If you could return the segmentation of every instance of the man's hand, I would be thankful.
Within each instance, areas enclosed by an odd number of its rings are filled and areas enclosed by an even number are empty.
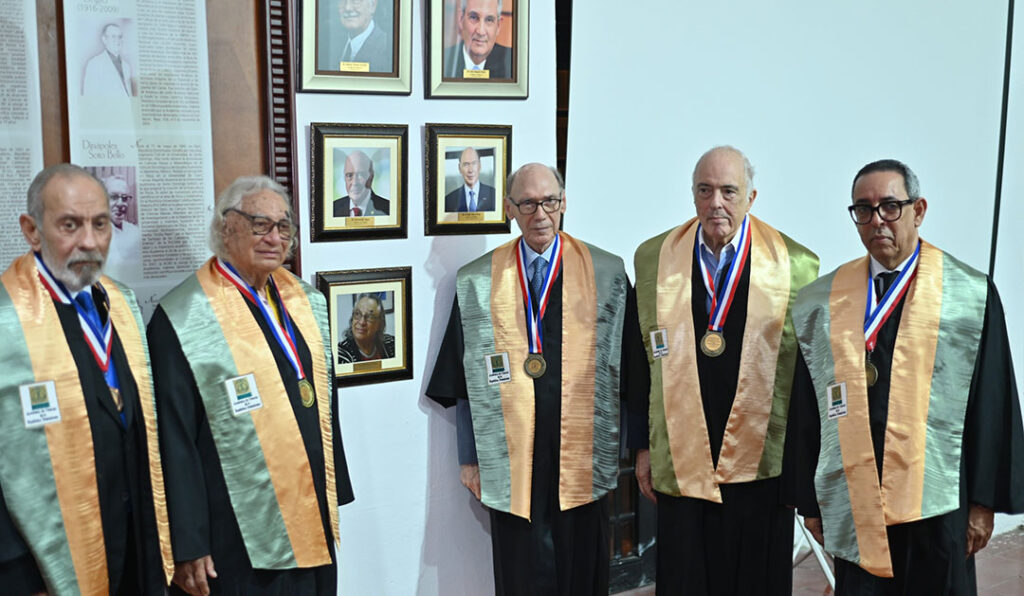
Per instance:
[[[460,466],[460,479],[463,485],[480,501],[481,495],[479,468],[478,464],[467,464]]]
[[[969,509],[967,532],[967,548],[966,557],[970,557],[986,546],[993,532],[993,524],[994,514],[993,510],[983,506],[974,504],[970,504]]]
[[[641,449],[636,452],[635,474],[641,493],[652,502],[656,503],[657,499],[652,486],[652,480],[649,449]]]
[[[196,596],[208,596],[210,591],[206,577],[216,578],[217,574],[214,568],[212,556],[207,556],[192,560],[175,564],[175,570],[172,581],[189,594]]]
[[[804,517],[804,525],[818,543],[822,546],[824,546],[822,523],[821,518]]]

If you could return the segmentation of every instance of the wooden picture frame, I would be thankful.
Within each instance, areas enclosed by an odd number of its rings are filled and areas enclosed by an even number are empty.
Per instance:
[[[425,94],[426,98],[485,98],[524,99],[528,97],[529,52],[529,0],[428,0],[426,17]]]
[[[310,186],[311,242],[407,237],[407,148],[408,125],[376,124],[311,123]]]
[[[330,325],[330,341],[336,386],[349,386],[413,378],[412,294],[411,267],[386,268],[322,272],[316,273],[316,284],[327,300]]]
[[[511,171],[511,159],[512,127],[508,125],[427,124],[424,175],[425,186],[424,217],[425,235],[509,233],[511,224],[505,212],[503,202],[506,192],[507,179]]]
[[[296,87],[298,91],[392,94],[409,95],[411,87],[412,0],[296,0],[301,7]]]

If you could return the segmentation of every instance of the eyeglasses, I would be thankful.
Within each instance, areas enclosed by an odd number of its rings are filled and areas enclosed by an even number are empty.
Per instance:
[[[559,210],[562,199],[554,196],[550,196],[540,201],[530,200],[528,199],[517,202],[509,196],[508,200],[524,215],[531,215],[536,213],[538,206],[542,206],[545,212],[553,213]]]
[[[860,203],[849,206],[848,210],[854,222],[859,225],[866,225],[870,223],[877,212],[882,221],[887,222],[891,222],[899,220],[902,214],[902,207],[915,203],[917,199],[908,199],[901,201],[885,201],[874,206],[864,203]]]
[[[353,321],[361,321],[367,323],[375,323],[380,319],[379,315],[360,311],[356,310],[357,311],[353,311],[352,316]]]
[[[250,214],[235,208],[227,208],[221,215],[225,215],[229,212],[234,212],[244,217],[249,221],[253,234],[261,236],[268,234],[276,226],[279,234],[282,239],[289,240],[294,234],[297,226],[288,219],[282,219],[276,222],[269,218]]]
[[[109,197],[111,201],[125,201],[125,202],[133,200],[133,195],[129,194],[119,193],[110,193]]]

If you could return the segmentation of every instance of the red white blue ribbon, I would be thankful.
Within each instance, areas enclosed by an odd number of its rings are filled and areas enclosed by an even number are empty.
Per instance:
[[[877,343],[877,336],[880,329],[901,301],[916,273],[920,248],[920,242],[907,263],[879,302],[873,286],[872,277],[869,272],[868,281],[868,296],[865,314],[864,331],[867,352],[872,352]]]
[[[700,242],[695,243],[696,257],[699,262],[704,283],[711,300],[711,306],[708,326],[709,330],[721,332],[726,320],[748,258],[751,243],[749,216],[745,216],[741,224],[737,243],[739,248],[723,281],[723,292],[720,300],[715,283],[714,274],[708,268],[700,252]],[[701,228],[698,223],[697,235],[701,235]]]
[[[538,307],[534,311],[528,275],[526,269],[526,246],[525,241],[521,239],[519,249],[517,253],[517,267],[521,289],[525,299],[527,314],[527,329],[529,349],[530,353],[542,353],[542,327],[540,323],[545,313],[550,296],[550,290],[557,276],[562,264],[562,246],[560,235],[556,235],[554,242],[551,258],[546,269],[540,295],[536,300]]]
[[[305,379],[305,374],[296,347],[294,328],[283,301],[279,301],[281,312],[281,318],[285,324],[283,328],[276,317],[271,314],[259,298],[255,289],[240,277],[236,269],[229,263],[218,258],[215,263],[216,269],[227,279],[236,286],[246,299],[256,305],[270,328],[278,344],[295,370],[298,380]],[[277,288],[271,276],[268,281],[276,292]],[[272,300],[272,296],[267,297]]]
[[[53,276],[38,252],[34,254],[40,281],[50,294],[54,300],[74,307],[78,315],[80,325],[85,339],[98,365],[105,375],[109,387],[119,388],[115,368],[110,366],[112,327],[109,316],[105,325],[101,328],[96,326],[86,315],[80,304],[71,298],[71,294],[63,284]],[[101,285],[95,284],[102,292],[109,312],[109,301]],[[92,291],[88,287],[81,291]]]

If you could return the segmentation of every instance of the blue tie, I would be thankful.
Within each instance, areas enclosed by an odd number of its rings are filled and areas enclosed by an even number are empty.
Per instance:
[[[473,190],[468,190],[469,198],[469,212],[477,212],[476,205],[476,201],[474,195],[475,194]]]
[[[542,257],[537,257],[531,265],[531,275],[530,284],[533,306],[537,310],[544,279],[544,270],[548,264],[547,260]]]
[[[75,301],[81,306],[87,319],[95,329],[102,330],[102,326],[97,308],[92,298],[90,289],[86,288],[75,297]]]

